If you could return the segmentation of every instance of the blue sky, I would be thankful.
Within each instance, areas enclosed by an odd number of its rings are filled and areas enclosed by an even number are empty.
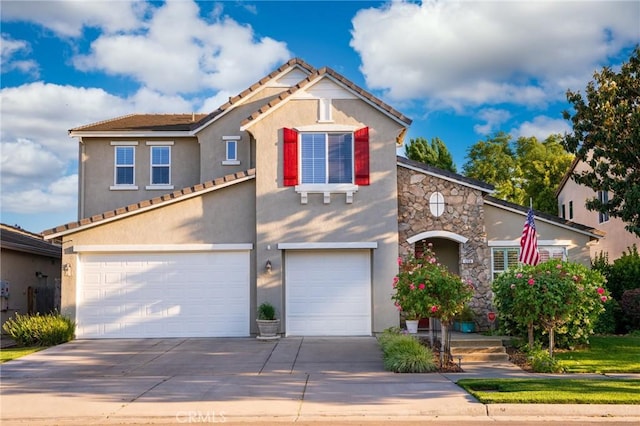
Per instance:
[[[566,89],[582,90],[601,66],[618,67],[640,40],[640,1],[583,1],[429,1],[421,2],[317,1],[206,1],[177,0],[168,2],[116,1],[2,1],[0,12],[2,20],[1,141],[1,222],[38,232],[77,219],[77,141],[68,137],[67,129],[133,112],[148,113],[209,112],[292,57],[299,57],[316,67],[328,66],[414,119],[407,138],[442,138],[451,152],[460,171],[469,146],[499,131],[542,139],[551,134],[571,131],[560,112],[567,108]]]

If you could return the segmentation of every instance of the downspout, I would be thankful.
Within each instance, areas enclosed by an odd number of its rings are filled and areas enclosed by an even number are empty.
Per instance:
[[[78,220],[84,218],[85,206],[85,182],[84,184],[85,176],[85,162],[86,158],[85,145],[82,139],[83,138],[79,138],[79,165],[78,188]]]

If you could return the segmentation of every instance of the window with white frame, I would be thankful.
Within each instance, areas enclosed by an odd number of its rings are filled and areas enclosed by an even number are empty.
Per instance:
[[[115,163],[114,182],[115,186],[124,185],[132,186],[135,182],[135,146],[115,146]]]
[[[598,191],[598,199],[601,203],[606,204],[608,203],[608,192],[606,191]],[[609,221],[609,213],[607,212],[599,212],[599,218],[598,216],[599,223],[604,223]]]
[[[513,246],[515,247],[492,247],[492,278],[495,279],[499,274],[517,266],[520,252],[520,247]],[[540,262],[544,262],[553,259],[567,260],[567,251],[565,246],[539,246],[538,250],[540,254]]]
[[[353,183],[353,133],[301,133],[300,138],[301,184],[330,184]]]
[[[224,165],[239,165],[240,163],[238,156],[238,141],[240,140],[240,136],[223,136],[222,138],[225,143],[225,160],[221,163]]]
[[[171,146],[151,146],[151,185],[171,185]]]

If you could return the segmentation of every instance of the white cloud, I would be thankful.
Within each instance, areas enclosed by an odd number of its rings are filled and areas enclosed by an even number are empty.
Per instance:
[[[511,118],[511,113],[506,110],[490,108],[479,110],[477,118],[485,122],[484,124],[479,124],[474,126],[474,130],[477,134],[484,135],[489,135],[499,128],[499,126]]]
[[[74,57],[74,63],[79,69],[89,71],[103,71],[109,74],[129,76],[152,90],[167,94],[194,93],[204,90],[224,90],[239,91],[269,72],[277,65],[289,59],[290,54],[285,44],[266,37],[256,40],[252,28],[247,25],[241,25],[229,17],[219,17],[220,11],[212,18],[213,22],[209,23],[199,16],[200,11],[196,3],[190,1],[166,2],[153,11],[152,15],[133,32],[101,35],[92,43],[90,53]]]
[[[36,214],[46,210],[49,214],[53,213],[75,211],[77,203],[77,188],[78,176],[76,174],[68,176],[63,176],[46,186],[39,188],[12,188],[2,191],[1,200],[3,207],[3,211],[25,214]]]
[[[528,121],[521,124],[518,128],[512,129],[510,133],[514,138],[525,137],[535,137],[541,141],[553,134],[563,134],[571,131],[571,127],[566,120],[551,118],[547,116],[536,116],[532,122]]]
[[[31,74],[32,76],[37,78],[39,73],[37,61],[26,59],[16,59],[16,56],[29,54],[31,50],[30,44],[24,40],[17,40],[10,38],[7,34],[2,34],[0,43],[1,49],[1,63],[0,67],[3,74],[14,70],[18,70],[26,74]]]
[[[372,8],[359,11],[352,21],[353,25],[351,46],[361,55],[361,69],[370,88],[384,90],[391,99],[428,99],[429,108],[462,108],[484,104],[508,103],[539,106],[563,98],[566,89],[583,87],[594,71],[611,56],[640,40],[638,21],[640,2],[553,2],[549,1],[521,2],[498,1],[494,2],[442,1],[431,0],[419,4],[396,1],[378,9]]]
[[[64,172],[65,164],[55,153],[46,149],[41,145],[26,139],[20,139],[15,142],[7,142],[2,144],[2,150],[0,156],[0,166],[2,170],[2,185],[12,186],[24,179],[30,181],[42,179],[47,180],[50,175],[58,175]]]
[[[3,1],[2,6],[2,21],[23,21],[34,22],[46,28],[63,37],[76,37],[81,36],[84,27],[95,27],[107,32],[112,33],[123,30],[130,30],[138,27],[140,19],[144,14],[148,6],[145,2],[119,0],[115,1],[79,1],[75,0],[67,1]]]

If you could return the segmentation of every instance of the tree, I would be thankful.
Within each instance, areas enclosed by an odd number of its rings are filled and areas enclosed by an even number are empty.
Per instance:
[[[573,108],[573,115],[568,111],[563,112],[564,118],[572,122],[573,132],[564,136],[563,144],[567,150],[589,165],[590,170],[572,173],[572,180],[595,190],[608,192],[608,200],[595,198],[586,201],[587,209],[604,213],[624,220],[628,231],[640,236],[640,98],[640,47],[636,46],[628,62],[623,63],[620,72],[615,72],[609,67],[605,67],[599,72],[594,73],[594,80],[587,84],[584,97],[580,92],[567,91],[567,98]]]
[[[420,138],[410,140],[409,144],[405,146],[405,154],[407,158],[440,168],[446,170],[456,172],[457,170],[450,153],[443,141],[437,137],[432,139],[430,144],[425,138],[419,137]]]
[[[557,214],[557,202],[555,196],[555,190],[571,164],[572,156],[565,151],[558,135],[552,135],[540,143],[536,137],[521,137],[516,141],[512,141],[511,136],[503,132],[499,132],[491,138],[479,141],[470,147],[467,153],[468,160],[463,169],[466,176],[485,181],[495,186],[495,197],[521,205],[529,205],[530,198],[535,209],[552,214]]]
[[[516,334],[526,329],[528,336],[529,350],[534,348],[534,329],[538,328],[544,330],[549,336],[549,355],[553,357],[553,351],[555,344],[555,333],[567,334],[574,343],[588,343],[588,337],[592,334],[595,322],[604,309],[603,304],[611,297],[603,286],[605,279],[600,273],[581,264],[556,260],[552,260],[536,265],[522,265],[517,268],[513,268],[499,275],[491,285],[502,328],[506,332]]]

